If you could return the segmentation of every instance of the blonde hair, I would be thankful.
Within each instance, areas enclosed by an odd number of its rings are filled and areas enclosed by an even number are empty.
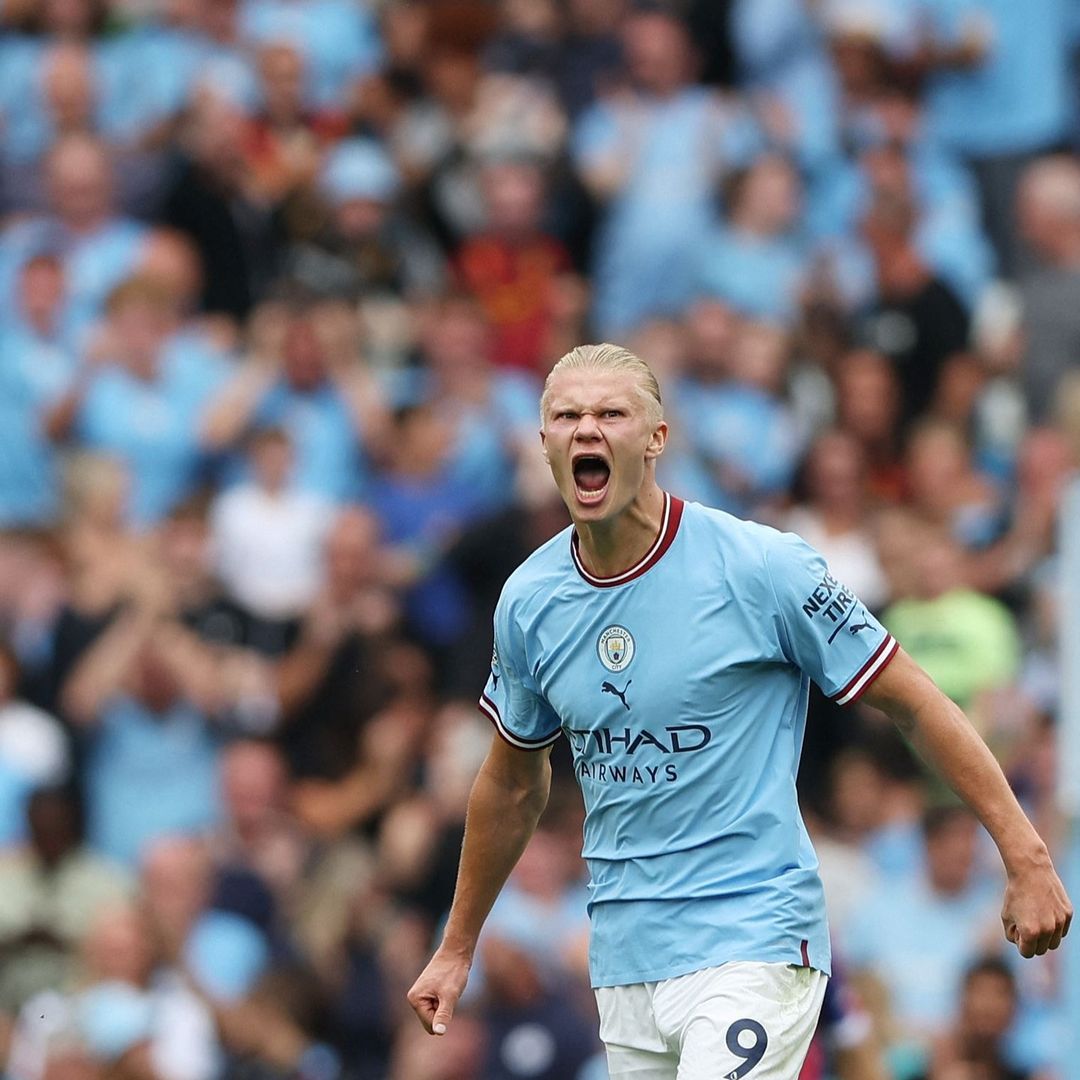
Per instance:
[[[609,343],[579,345],[563,356],[553,367],[546,378],[540,402],[541,423],[545,423],[552,382],[557,373],[568,370],[592,370],[628,373],[634,377],[637,391],[644,403],[650,423],[659,424],[663,419],[663,405],[658,380],[647,363],[625,347]]]

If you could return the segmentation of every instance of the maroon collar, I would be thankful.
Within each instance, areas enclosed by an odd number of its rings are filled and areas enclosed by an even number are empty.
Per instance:
[[[635,565],[620,573],[609,577],[598,576],[587,570],[581,558],[579,548],[580,541],[576,529],[571,534],[571,555],[577,571],[586,582],[596,587],[606,588],[627,583],[641,576],[659,562],[673,542],[679,527],[684,507],[684,501],[664,491],[664,506],[660,529],[654,542],[644,556]]]

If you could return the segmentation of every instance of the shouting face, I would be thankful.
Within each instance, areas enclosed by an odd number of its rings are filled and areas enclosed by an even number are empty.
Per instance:
[[[596,523],[612,519],[629,507],[652,477],[655,459],[662,453],[668,429],[636,375],[629,371],[581,368],[569,368],[557,372],[550,381],[544,402],[542,441],[556,484],[575,522]]]

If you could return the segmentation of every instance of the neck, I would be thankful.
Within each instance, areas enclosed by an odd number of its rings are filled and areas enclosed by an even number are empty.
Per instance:
[[[589,572],[600,577],[614,576],[632,567],[646,555],[656,540],[662,525],[664,505],[664,493],[650,476],[634,499],[626,508],[610,519],[596,522],[576,522],[580,557]]]

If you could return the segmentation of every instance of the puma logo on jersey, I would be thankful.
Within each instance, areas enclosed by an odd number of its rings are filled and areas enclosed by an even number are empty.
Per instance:
[[[611,694],[618,697],[627,711],[629,711],[630,707],[626,699],[625,694],[632,682],[632,678],[621,691],[610,682],[606,681],[602,683],[602,692]]]
[[[849,632],[853,635],[857,635],[861,631],[865,629],[872,628],[868,621],[865,621],[860,623],[851,625],[849,628]]]

